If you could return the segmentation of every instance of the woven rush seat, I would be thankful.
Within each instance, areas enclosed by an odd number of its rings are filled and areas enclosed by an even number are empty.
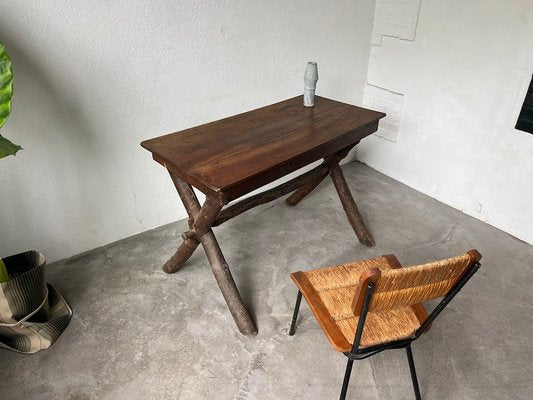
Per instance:
[[[335,349],[340,352],[347,352],[351,350],[355,332],[359,319],[352,311],[352,304],[361,275],[366,270],[377,268],[383,272],[401,268],[400,264],[394,255],[388,255],[377,258],[302,272],[291,273],[291,277],[303,295],[325,334]],[[361,347],[369,347],[384,343],[411,337],[427,317],[427,312],[421,304],[398,307],[388,310],[369,312],[366,318],[365,328],[361,340]]]

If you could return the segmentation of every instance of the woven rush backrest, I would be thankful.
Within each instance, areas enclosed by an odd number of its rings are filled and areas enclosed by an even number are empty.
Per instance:
[[[371,278],[375,285],[368,311],[372,312],[388,310],[398,307],[412,305],[425,302],[432,299],[443,297],[450,291],[469,266],[478,261],[475,253],[470,252],[466,254],[451,258],[421,265],[382,271]],[[354,299],[354,314],[359,315],[360,311],[355,308],[358,299]],[[364,282],[360,280],[359,285],[368,284],[368,279]],[[363,296],[364,290],[357,290],[356,292]]]

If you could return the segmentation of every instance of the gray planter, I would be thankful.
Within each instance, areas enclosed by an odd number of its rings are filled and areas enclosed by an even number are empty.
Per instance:
[[[3,259],[10,278],[7,282],[0,283],[0,346],[9,349],[23,353],[33,353],[51,346],[57,339],[67,326],[72,315],[72,310],[51,284],[45,282],[45,270],[46,262],[44,256],[34,250],[18,254]]]

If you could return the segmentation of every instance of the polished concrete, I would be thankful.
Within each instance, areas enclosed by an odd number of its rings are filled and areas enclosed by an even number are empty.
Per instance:
[[[113,399],[245,400],[338,399],[346,358],[332,349],[304,303],[295,337],[287,336],[296,291],[288,275],[293,271],[393,253],[406,265],[452,256],[476,247],[483,255],[482,268],[431,328],[413,347],[423,399],[533,399],[533,247],[503,232],[440,203],[359,163],[344,165],[346,177],[378,245],[370,250],[357,243],[329,179],[319,186],[316,191],[294,208],[286,206],[281,199],[243,214],[215,230],[246,304],[252,309],[260,331],[253,339],[239,335],[213,278],[202,250],[198,250],[181,271],[168,276],[159,268],[174,251],[186,221],[171,224],[49,266],[48,278],[69,301],[75,313],[70,325],[52,348],[31,356],[0,350],[0,399],[63,399],[70,400]],[[406,356],[402,350],[392,350],[355,363],[348,399],[412,399],[413,395]]]

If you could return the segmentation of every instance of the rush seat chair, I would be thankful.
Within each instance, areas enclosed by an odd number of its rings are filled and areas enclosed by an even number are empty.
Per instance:
[[[360,360],[374,355],[384,350],[405,348],[407,356],[416,399],[421,399],[411,347],[412,342],[419,338],[423,332],[427,332],[435,319],[480,267],[481,254],[476,250],[470,250],[466,254],[436,262],[403,268],[394,255],[385,255],[378,258],[291,274],[291,278],[299,289],[289,334],[294,336],[301,299],[303,295],[327,338],[336,351],[343,352],[348,359],[340,399],[345,400],[354,360]],[[422,303],[435,298],[444,298],[428,315]]]

